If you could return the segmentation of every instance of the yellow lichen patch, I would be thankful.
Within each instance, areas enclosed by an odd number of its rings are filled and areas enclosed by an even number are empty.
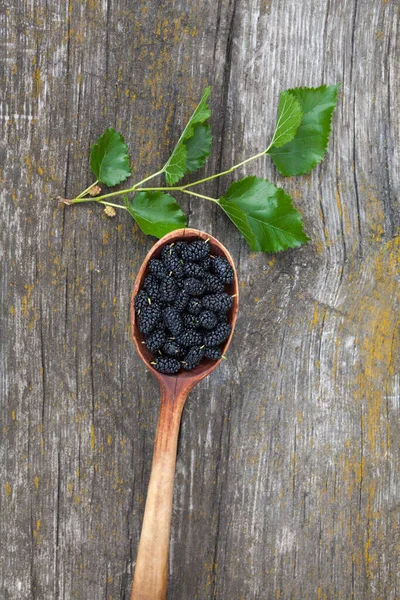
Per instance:
[[[13,421],[17,420],[16,419],[16,414],[15,410],[12,410],[11,416]]]
[[[40,477],[36,476],[34,478],[34,483],[36,490],[39,488],[39,478]]]
[[[6,495],[7,497],[11,495],[12,491],[12,488],[8,482],[6,482],[5,485],[5,489]]]
[[[95,449],[96,440],[95,435],[95,430],[94,425],[91,425],[90,432],[90,443],[92,451],[96,450]]]

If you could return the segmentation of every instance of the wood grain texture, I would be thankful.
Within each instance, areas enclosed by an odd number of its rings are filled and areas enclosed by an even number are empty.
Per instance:
[[[133,349],[129,327],[129,299],[135,275],[153,242],[139,232],[125,212],[107,220],[100,207],[59,208],[50,198],[59,194],[70,197],[91,183],[88,162],[89,146],[108,125],[120,129],[132,150],[134,176],[143,177],[162,165],[207,82],[212,85],[214,150],[203,172],[211,174],[265,147],[272,133],[279,91],[293,86],[343,82],[327,159],[308,176],[287,180],[278,176],[269,158],[243,168],[240,175],[254,173],[286,187],[294,197],[312,242],[302,249],[273,256],[250,253],[243,239],[216,206],[178,198],[190,213],[189,225],[213,233],[233,254],[241,283],[241,310],[227,360],[192,392],[183,414],[178,453],[169,572],[169,600],[400,599],[400,471],[399,290],[399,4],[393,0],[231,0],[163,3],[154,1],[0,0],[0,60],[1,289],[0,598],[6,600],[128,599],[148,483],[158,408],[158,386]],[[215,197],[226,189],[230,178],[209,182],[203,192]]]

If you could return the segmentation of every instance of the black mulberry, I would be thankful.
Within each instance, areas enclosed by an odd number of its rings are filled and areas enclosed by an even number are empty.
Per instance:
[[[176,299],[178,291],[177,283],[174,278],[170,277],[166,277],[165,279],[161,281],[160,287],[160,291],[161,299],[165,302],[172,302]]]
[[[224,285],[223,283],[217,276],[210,273],[207,273],[204,278],[203,280],[205,284],[206,292],[211,293],[220,293],[224,291]]]
[[[183,267],[184,275],[187,277],[193,277],[198,279],[202,279],[204,277],[205,273],[203,268],[198,264],[194,262],[186,262],[188,263],[184,263]]]
[[[158,351],[164,344],[166,340],[166,335],[164,329],[157,329],[152,331],[149,335],[145,337],[145,343],[150,352],[154,353]]]
[[[207,295],[202,298],[202,304],[204,308],[211,310],[215,312],[227,312],[231,308],[233,301],[233,297],[226,293],[215,294]]]
[[[173,276],[178,279],[182,278],[184,274],[184,267],[180,259],[174,254],[170,255],[172,256],[167,256],[164,261],[165,268],[169,276]]]
[[[222,357],[222,353],[219,347],[217,346],[215,347],[204,347],[204,357],[213,360],[218,360]]]
[[[167,374],[175,374],[179,371],[181,366],[179,361],[177,359],[169,357],[157,357],[155,361],[151,363],[155,368],[157,370],[162,373]]]
[[[212,270],[219,278],[224,284],[229,284],[233,282],[234,278],[234,272],[232,268],[227,259],[221,256],[216,256],[212,262]]]
[[[176,308],[168,307],[164,310],[163,315],[164,323],[174,336],[178,335],[182,332],[183,328],[183,324],[180,312]]]
[[[205,285],[203,281],[195,278],[189,278],[184,280],[184,289],[192,296],[201,296],[205,291]]]
[[[164,345],[162,349],[163,353],[169,356],[173,357],[178,358],[184,354],[183,348],[174,340],[167,340]]]
[[[166,275],[167,273],[164,265],[162,261],[157,259],[153,259],[149,261],[149,267],[150,273],[156,277],[158,279],[163,279]]]
[[[135,313],[138,314],[141,310],[149,305],[148,297],[147,293],[143,290],[142,290],[135,296],[134,305],[135,309]]]
[[[209,243],[203,240],[197,240],[185,246],[182,250],[181,256],[184,261],[191,261],[198,262],[205,258],[209,255],[210,249]]]
[[[201,312],[202,308],[201,300],[199,298],[195,297],[194,298],[190,298],[190,299],[187,305],[187,311],[191,314],[197,315]]]
[[[144,308],[140,311],[138,318],[138,327],[140,331],[144,334],[148,334],[153,330],[160,320],[161,316],[161,310],[159,304],[154,303]]]
[[[229,336],[231,332],[231,327],[229,324],[219,323],[215,329],[205,334],[203,338],[203,342],[206,346],[210,346],[212,347],[217,346],[225,341]]]
[[[196,316],[196,315],[188,314],[187,313],[183,315],[183,320],[185,329],[195,329],[199,327],[200,325],[199,317]]]
[[[184,347],[201,346],[203,342],[203,335],[195,330],[188,330],[181,333],[177,339],[177,342]]]
[[[186,308],[189,302],[190,298],[189,294],[183,290],[178,292],[177,296],[173,304],[173,307],[177,309],[177,310],[181,312],[182,311]]]
[[[198,318],[200,325],[204,328],[208,330],[212,330],[218,323],[218,319],[215,313],[209,310],[203,310],[200,314]]]
[[[185,370],[190,370],[194,368],[199,365],[204,355],[204,347],[195,346],[190,348],[190,349],[184,358],[182,365]]]

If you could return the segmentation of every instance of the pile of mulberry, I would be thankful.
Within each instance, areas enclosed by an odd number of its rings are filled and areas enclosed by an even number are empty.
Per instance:
[[[233,299],[227,288],[234,281],[234,270],[224,257],[211,255],[208,241],[198,239],[191,242],[180,241],[163,246],[159,256],[150,260],[143,286],[134,299],[137,326],[145,338],[143,342],[154,357],[151,364],[162,373],[174,376],[182,370],[193,370],[203,361],[213,361],[220,360],[222,356],[221,346],[231,335],[230,316]]]

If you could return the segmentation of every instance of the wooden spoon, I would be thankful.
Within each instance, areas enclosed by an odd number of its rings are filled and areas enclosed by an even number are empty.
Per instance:
[[[154,447],[153,461],[133,582],[131,600],[166,600],[169,541],[178,435],[183,407],[188,394],[193,387],[215,369],[220,361],[203,360],[201,364],[191,371],[183,371],[175,375],[166,375],[155,370],[151,364],[153,357],[142,342],[144,338],[138,329],[135,319],[134,298],[141,287],[147,271],[147,266],[150,259],[158,257],[164,244],[185,240],[189,242],[199,238],[209,241],[212,255],[222,255],[228,260],[234,271],[234,282],[226,287],[227,292],[234,295],[233,305],[228,314],[232,330],[230,335],[223,348],[224,354],[230,343],[236,321],[238,306],[238,280],[233,260],[226,248],[217,240],[206,233],[193,229],[181,229],[169,233],[156,243],[146,257],[136,278],[131,301],[131,318],[132,334],[138,353],[148,368],[159,381],[161,390],[161,405]]]

